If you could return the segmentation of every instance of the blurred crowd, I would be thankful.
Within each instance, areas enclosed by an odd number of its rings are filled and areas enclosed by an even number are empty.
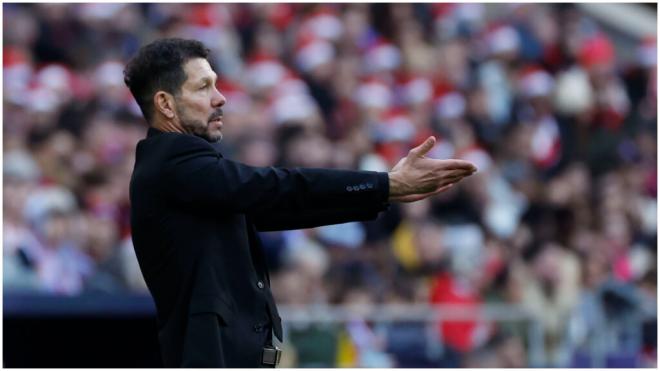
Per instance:
[[[344,325],[290,326],[284,363],[297,366],[458,367],[593,366],[598,353],[608,366],[656,366],[657,122],[656,35],[626,45],[635,52],[623,54],[609,31],[571,4],[174,4],[51,4],[4,4],[3,88],[4,180],[3,266],[5,292],[43,292],[61,295],[147,292],[131,244],[128,190],[136,143],[146,135],[146,124],[123,81],[123,66],[142,44],[163,37],[195,38],[210,47],[212,65],[219,75],[218,87],[227,99],[222,150],[226,156],[254,166],[321,167],[386,171],[430,134],[439,140],[430,157],[466,159],[476,164],[480,172],[432,200],[394,205],[376,221],[261,234],[272,270],[273,289],[279,304],[305,308],[328,304],[375,306],[386,304],[459,304],[476,310],[492,303],[526,309],[539,325],[536,337],[528,324],[484,319],[442,323],[431,328],[421,323],[374,323],[359,318]],[[542,352],[535,354],[528,345],[535,340]]]

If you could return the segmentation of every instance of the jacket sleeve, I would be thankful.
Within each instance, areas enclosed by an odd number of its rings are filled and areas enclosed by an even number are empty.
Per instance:
[[[224,158],[202,139],[191,136],[178,136],[173,143],[165,164],[163,190],[171,199],[187,205],[206,208],[213,207],[228,212],[254,214],[264,214],[268,212],[284,212],[289,213],[316,210],[336,210],[334,211],[319,211],[319,215],[331,215],[338,221],[341,208],[359,209],[363,208],[372,209],[380,207],[387,202],[389,191],[389,181],[387,173],[342,170],[262,167],[251,167]]]
[[[388,209],[389,204],[383,203],[379,207],[373,208],[352,208],[348,207],[340,209],[329,209],[307,210],[299,212],[281,212],[257,213],[250,215],[250,219],[259,231],[272,231],[311,228],[320,226],[358,221],[364,221],[377,219],[378,213]]]

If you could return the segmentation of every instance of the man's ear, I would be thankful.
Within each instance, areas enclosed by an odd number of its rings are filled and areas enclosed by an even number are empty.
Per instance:
[[[176,115],[175,110],[174,97],[170,94],[164,91],[157,91],[154,96],[154,102],[156,110],[169,119],[173,119]]]

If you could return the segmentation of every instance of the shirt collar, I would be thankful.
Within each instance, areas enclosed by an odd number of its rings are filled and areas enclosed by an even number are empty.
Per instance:
[[[150,126],[147,132],[147,138],[149,138],[158,134],[162,134],[164,132]]]
[[[157,135],[165,133],[165,132],[150,126],[147,132],[147,138],[150,138]],[[209,143],[220,156],[221,157],[223,157],[221,152],[222,148],[222,146],[219,141],[214,143]]]

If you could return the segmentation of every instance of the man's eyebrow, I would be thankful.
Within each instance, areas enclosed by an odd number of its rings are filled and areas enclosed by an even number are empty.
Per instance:
[[[202,81],[217,81],[218,79],[218,75],[214,73],[213,75],[210,75],[202,77]]]
[[[200,82],[213,82],[217,81],[217,74],[214,73],[213,75],[207,76],[202,77],[199,81]]]

